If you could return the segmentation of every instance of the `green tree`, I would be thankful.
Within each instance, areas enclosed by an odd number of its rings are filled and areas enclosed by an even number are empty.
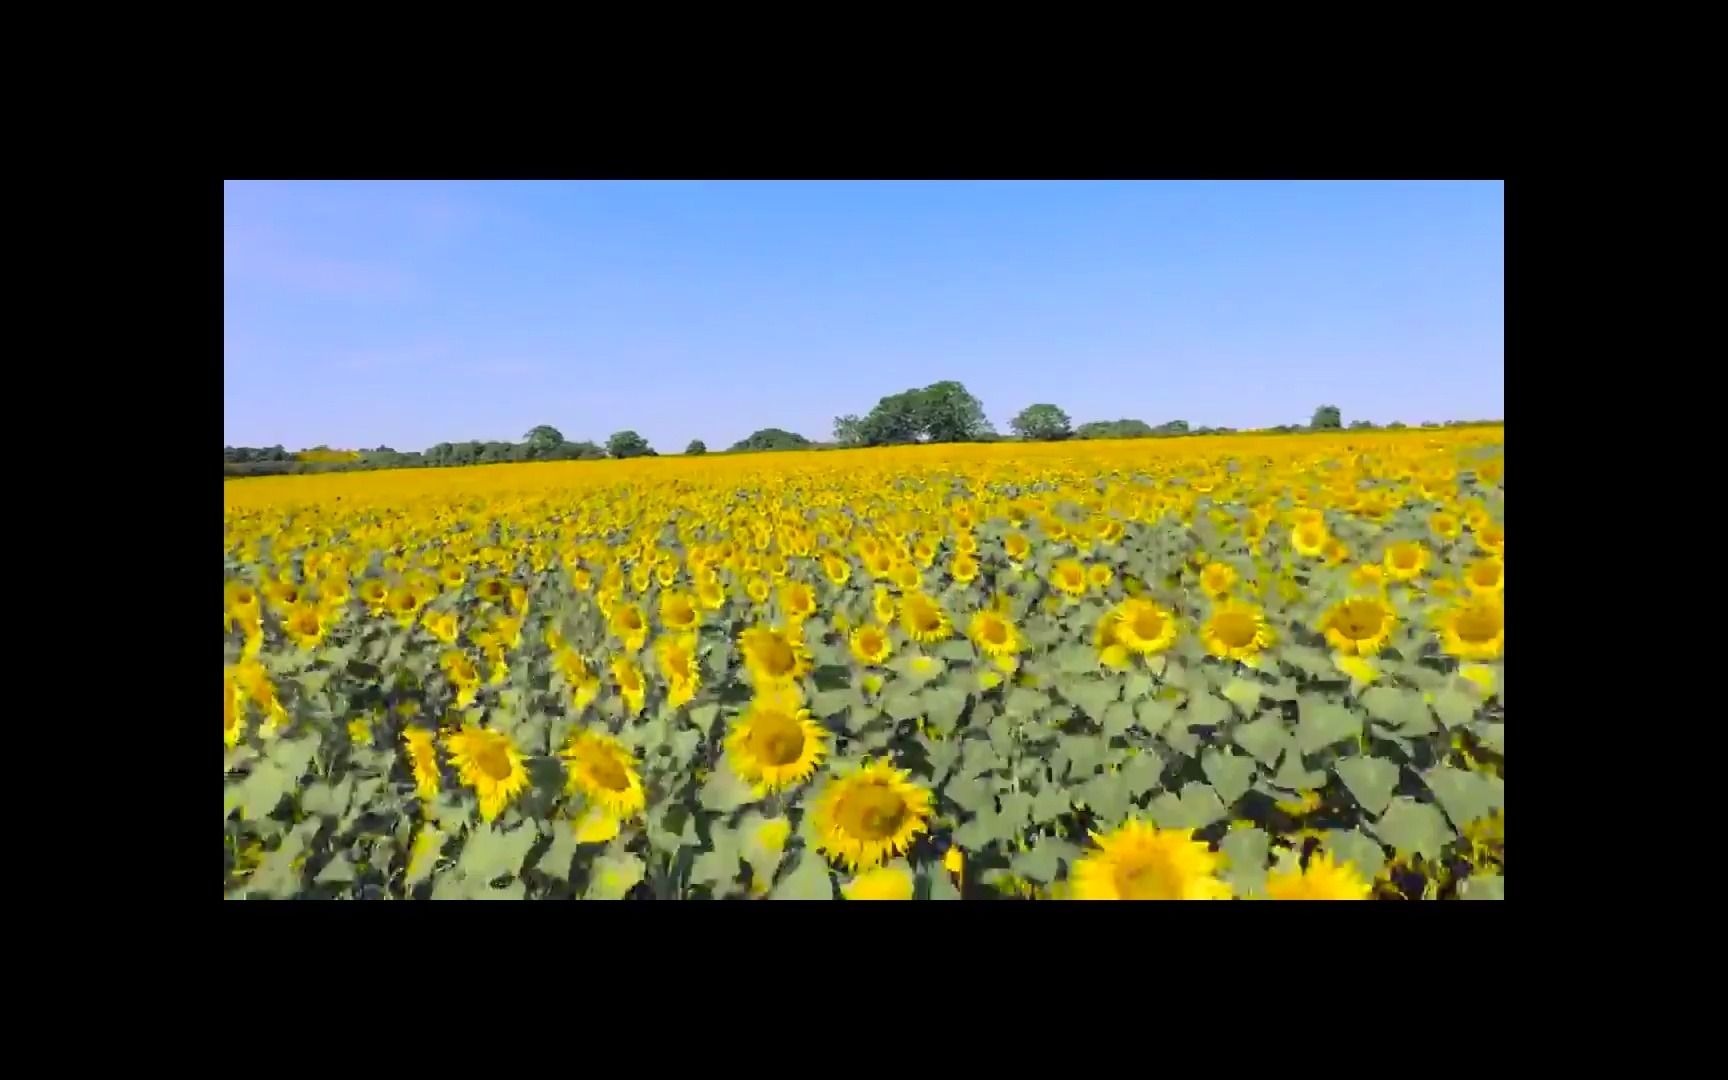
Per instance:
[[[607,441],[607,450],[611,457],[619,459],[653,455],[653,451],[645,439],[633,430],[625,430],[613,434]]]
[[[918,392],[918,407],[921,431],[927,441],[940,443],[974,441],[995,431],[985,416],[981,402],[957,381],[942,381],[930,385]]]
[[[1056,405],[1040,403],[1028,406],[1011,420],[1009,426],[1018,435],[1024,439],[1042,441],[1052,441],[1068,438],[1072,433],[1070,416]]]
[[[1337,429],[1342,427],[1341,414],[1339,408],[1333,405],[1322,405],[1314,411],[1310,427],[1317,429]]]
[[[699,439],[691,441],[687,447],[685,453],[692,456],[705,454],[707,450],[705,443]]]
[[[1077,428],[1075,434],[1081,439],[1114,439],[1146,437],[1155,433],[1152,427],[1143,421],[1134,419],[1123,419],[1112,421],[1096,421],[1083,424]]]
[[[531,456],[536,457],[550,456],[565,442],[564,437],[558,429],[549,425],[539,425],[530,430],[524,437]]]
[[[810,441],[801,435],[778,428],[760,429],[731,447],[733,452],[795,449],[810,446]]]
[[[857,446],[862,444],[864,440],[863,431],[863,421],[853,413],[836,418],[833,425],[833,437],[836,443],[842,446]]]
[[[1372,429],[1374,425],[1371,420],[1353,420],[1349,425],[1349,429]]]

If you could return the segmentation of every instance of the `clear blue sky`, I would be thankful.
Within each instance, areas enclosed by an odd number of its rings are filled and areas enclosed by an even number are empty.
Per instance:
[[[827,440],[835,415],[867,412],[880,396],[941,379],[961,380],[1000,430],[1027,403],[1056,402],[1078,422],[1126,417],[1243,428],[1305,422],[1321,402],[1374,422],[1496,418],[1503,414],[1503,186],[1498,182],[230,182],[225,189],[225,443],[423,449],[442,440],[519,440],[532,425],[549,422],[574,441],[632,427],[665,453],[699,437],[716,450],[769,425]]]

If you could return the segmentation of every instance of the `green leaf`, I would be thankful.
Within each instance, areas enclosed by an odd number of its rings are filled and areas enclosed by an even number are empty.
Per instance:
[[[1085,680],[1061,688],[1065,697],[1079,707],[1085,715],[1095,723],[1102,723],[1106,710],[1116,699],[1120,686],[1113,680]]]
[[[355,867],[345,852],[338,852],[313,880],[317,883],[348,883],[356,879]]]
[[[970,662],[977,659],[977,654],[971,642],[962,638],[943,642],[934,649],[937,655],[947,660],[959,662]]]
[[[525,857],[540,834],[532,823],[507,831],[494,825],[478,827],[470,834],[459,855],[456,866],[457,872],[484,882],[506,874],[514,875],[519,872]]]
[[[567,822],[555,822],[552,829],[553,835],[552,843],[540,857],[535,865],[536,871],[559,881],[568,881],[575,856],[579,846],[575,839],[575,829]]]
[[[1202,770],[1224,806],[1231,806],[1248,791],[1256,770],[1254,762],[1251,758],[1239,756],[1223,751],[1208,749],[1201,756]]]
[[[922,715],[923,708],[918,695],[912,687],[902,683],[894,685],[885,694],[881,702],[882,713],[897,721],[914,719]]]
[[[339,818],[345,813],[353,793],[353,778],[346,776],[340,784],[334,786],[322,781],[315,781],[305,787],[300,801],[301,809],[308,814],[316,814]]]
[[[1155,823],[1162,828],[1199,829],[1225,816],[1226,811],[1216,792],[1209,785],[1199,782],[1191,782],[1183,788],[1180,798],[1168,792],[1158,795],[1147,808]]]
[[[1272,785],[1285,791],[1294,792],[1314,790],[1324,785],[1327,776],[1323,771],[1307,769],[1300,753],[1291,753],[1286,755],[1277,773],[1269,780]]]
[[[1458,897],[1463,900],[1482,901],[1504,901],[1504,879],[1500,875],[1489,873],[1473,875],[1461,884]]]
[[[1244,717],[1252,717],[1259,707],[1263,694],[1263,683],[1238,677],[1231,680],[1222,690],[1222,697],[1236,707]]]
[[[583,898],[588,900],[605,901],[620,900],[643,879],[646,864],[639,857],[626,852],[608,853],[595,860],[590,871],[588,886]]]
[[[967,704],[968,695],[964,690],[952,685],[928,687],[920,696],[927,725],[942,734],[952,734]]]
[[[1141,728],[1151,735],[1157,735],[1164,731],[1176,714],[1176,703],[1148,698],[1140,701],[1135,707],[1135,716]]]
[[[1504,755],[1504,723],[1481,722],[1472,725],[1470,729],[1477,738],[1483,745],[1497,754]]]
[[[842,689],[821,691],[811,697],[811,713],[818,718],[832,717],[864,702],[863,696],[855,688],[847,687]]]
[[[1016,875],[1041,884],[1046,884],[1057,879],[1062,863],[1072,864],[1079,856],[1080,850],[1076,845],[1060,839],[1044,837],[1038,839],[1030,849],[1016,854],[1010,862],[1010,869]]]
[[[1060,673],[1066,676],[1076,676],[1097,673],[1101,668],[1098,652],[1085,645],[1067,645],[1056,650],[1050,655]]]
[[[694,725],[705,735],[709,733],[718,714],[719,708],[718,703],[708,702],[688,708],[687,714]]]
[[[1333,763],[1333,769],[1362,808],[1371,815],[1379,815],[1384,811],[1399,778],[1399,764],[1386,759],[1368,756],[1353,756],[1340,759]]]
[[[989,846],[996,838],[1000,830],[997,820],[997,815],[993,807],[985,807],[978,812],[953,833],[954,842],[966,851],[979,851]]]
[[[1024,687],[1016,687],[1008,692],[1004,704],[1005,714],[1011,717],[1029,718],[1035,716],[1049,705],[1049,698],[1044,692]]]
[[[1372,827],[1379,839],[1401,853],[1418,855],[1430,859],[1438,857],[1443,847],[1453,839],[1453,833],[1444,816],[1435,806],[1400,796],[1392,800],[1386,812]]]
[[[944,793],[948,799],[969,813],[977,813],[986,808],[994,809],[994,784],[974,777],[962,776],[949,781]]]
[[[1493,783],[1487,777],[1442,763],[1423,774],[1423,779],[1454,826],[1460,828],[1489,815],[1500,802]]]
[[[1195,727],[1219,727],[1233,717],[1233,711],[1228,703],[1208,691],[1196,694],[1188,700],[1184,725],[1191,729]]]
[[[1126,702],[1133,705],[1149,697],[1156,690],[1156,683],[1149,675],[1141,671],[1134,671],[1126,678],[1124,695]]]
[[[1362,719],[1360,715],[1337,703],[1310,695],[1303,695],[1299,700],[1299,719],[1295,733],[1295,744],[1300,753],[1309,754],[1337,742],[1355,738],[1362,733]]]
[[[1427,705],[1418,691],[1384,686],[1374,686],[1363,692],[1360,699],[1370,716],[1407,737],[1425,734],[1436,729]]]
[[[923,873],[929,884],[929,900],[961,900],[962,895],[949,873],[939,865],[932,864]]]
[[[1234,741],[1262,764],[1269,767],[1275,764],[1279,756],[1291,742],[1291,737],[1285,728],[1283,719],[1276,713],[1270,713],[1233,729],[1231,736]]]
[[[1105,739],[1111,739],[1125,735],[1136,721],[1132,705],[1123,701],[1109,703],[1105,710],[1102,719],[1103,732]]]
[[[1475,716],[1477,708],[1477,700],[1461,690],[1448,689],[1436,694],[1433,706],[1434,711],[1443,725],[1449,728],[1456,728],[1469,723]]]
[[[1218,850],[1225,860],[1222,876],[1237,896],[1250,897],[1263,892],[1270,842],[1268,834],[1258,827],[1234,829],[1224,835]]]
[[[1052,784],[1042,788],[1034,795],[1031,810],[1032,822],[1039,825],[1052,823],[1061,815],[1067,813],[1072,809],[1070,796],[1065,789],[1058,784]]]
[[[1033,798],[1029,793],[1021,791],[1008,791],[999,796],[1000,808],[999,817],[1003,828],[1011,828],[1017,832],[1023,830],[1029,824]]]
[[[1075,789],[1075,793],[1101,820],[1116,821],[1123,817],[1132,806],[1128,786],[1121,773],[1104,772],[1095,775],[1089,780]]]
[[[1322,847],[1332,853],[1336,863],[1352,863],[1363,878],[1372,881],[1384,865],[1385,857],[1383,847],[1372,838],[1355,829],[1346,830],[1333,829],[1327,831]]]
[[[1003,763],[992,741],[974,738],[968,738],[962,742],[962,759],[959,774],[966,776],[976,776],[995,769]]]
[[[720,813],[728,813],[755,800],[756,796],[751,786],[723,763],[712,771],[704,784],[699,796],[700,805],[705,809]]]
[[[1058,736],[1060,751],[1070,764],[1067,776],[1073,780],[1083,779],[1097,770],[1107,751],[1107,746],[1102,738],[1091,736]]]
[[[1288,664],[1312,678],[1330,680],[1340,678],[1330,655],[1320,650],[1298,645],[1287,645],[1278,650],[1278,660]]]
[[[1152,747],[1141,747],[1124,762],[1120,775],[1127,790],[1132,797],[1136,798],[1160,787],[1164,763],[1160,754]]]
[[[723,896],[734,889],[740,863],[739,841],[730,829],[717,827],[711,830],[709,849],[698,855],[691,867],[690,879],[693,884],[709,886],[716,897]]]

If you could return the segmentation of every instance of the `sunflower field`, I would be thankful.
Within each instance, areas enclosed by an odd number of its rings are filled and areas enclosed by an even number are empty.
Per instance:
[[[1503,897],[1503,446],[1500,428],[1032,444],[1007,443],[272,477],[225,483],[225,895],[231,898],[904,899],[1497,899]]]

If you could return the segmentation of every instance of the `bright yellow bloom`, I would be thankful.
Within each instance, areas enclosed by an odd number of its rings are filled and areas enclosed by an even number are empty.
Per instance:
[[[952,636],[952,623],[948,615],[934,599],[922,593],[914,592],[905,597],[901,615],[901,627],[913,640],[923,644],[938,642]]]
[[[1472,594],[1481,597],[1496,597],[1503,591],[1504,579],[1503,563],[1498,558],[1485,558],[1472,563],[1465,571],[1463,580],[1466,587]]]
[[[854,871],[876,867],[890,856],[905,851],[918,834],[925,831],[931,808],[931,792],[914,782],[909,774],[883,761],[866,761],[851,772],[831,779],[815,798],[811,812],[818,838],[817,848]]]
[[[655,645],[655,655],[659,671],[668,684],[668,706],[678,708],[690,701],[700,687],[700,671],[696,653],[697,635],[685,633],[664,636]]]
[[[862,664],[873,666],[881,666],[892,652],[892,647],[888,635],[883,627],[867,624],[857,628],[850,636],[849,643],[851,654]]]
[[[1020,635],[1010,619],[1003,613],[987,609],[975,613],[969,623],[968,634],[978,649],[993,659],[1010,656],[1021,648]]]
[[[1235,568],[1225,563],[1213,561],[1208,563],[1202,570],[1200,576],[1200,585],[1203,592],[1216,600],[1227,595],[1238,580],[1238,574]]]
[[[417,794],[421,799],[429,801],[435,798],[440,790],[441,779],[434,746],[434,733],[421,727],[408,726],[404,728],[402,735],[408,754],[411,772],[415,781]]]
[[[728,762],[736,774],[764,794],[801,783],[812,775],[826,752],[827,731],[813,721],[808,710],[789,708],[790,702],[769,695],[753,701],[748,711],[735,722],[725,741]]]
[[[1443,651],[1466,660],[1492,660],[1501,656],[1503,651],[1504,623],[1503,609],[1497,596],[1469,598],[1438,615],[1439,635]]]
[[[1260,608],[1251,604],[1226,600],[1216,604],[1210,616],[1201,627],[1201,637],[1209,652],[1216,656],[1241,661],[1252,661],[1258,654],[1273,643],[1274,635]]]
[[[1370,898],[1372,883],[1361,876],[1353,863],[1336,863],[1330,852],[1321,851],[1309,856],[1307,868],[1272,874],[1267,877],[1266,892],[1271,900],[1365,900]]]
[[[1426,547],[1419,542],[1405,541],[1389,545],[1384,553],[1383,562],[1386,574],[1396,581],[1407,582],[1419,578],[1429,563],[1430,555]]]
[[[1191,829],[1162,830],[1137,820],[1131,820],[1110,834],[1092,833],[1095,847],[1075,863],[1071,877],[1072,897],[1079,900],[1215,900],[1231,898],[1230,887],[1216,875],[1223,859],[1204,843],[1193,839]]]
[[[1333,648],[1346,655],[1363,656],[1373,655],[1385,647],[1396,624],[1396,614],[1388,603],[1375,595],[1348,599],[1335,604],[1324,613],[1317,627]]]
[[[1077,598],[1083,595],[1087,586],[1087,572],[1085,566],[1079,560],[1068,558],[1057,561],[1052,568],[1050,578],[1050,585],[1069,597]]]
[[[912,900],[915,882],[912,875],[904,866],[888,866],[865,871],[841,887],[842,894],[846,900]]]
[[[811,658],[800,630],[758,626],[744,631],[740,638],[740,646],[744,656],[745,665],[753,683],[760,688],[793,685],[811,669]]]
[[[1134,597],[1126,600],[1113,610],[1113,642],[1138,655],[1150,656],[1168,649],[1176,640],[1178,627],[1175,617],[1170,611],[1151,600],[1141,597]]]
[[[646,796],[632,751],[616,738],[599,729],[579,729],[571,733],[559,755],[567,769],[566,792],[581,795],[590,806],[599,810],[616,822],[628,820],[643,812],[646,805]]]
[[[640,669],[629,656],[621,656],[612,661],[611,670],[618,687],[620,695],[625,700],[627,714],[633,716],[640,714],[645,706],[646,686]]]
[[[616,608],[609,619],[609,629],[612,635],[623,643],[625,650],[631,653],[639,652],[645,643],[649,632],[648,622],[641,608],[636,603],[626,603]]]

